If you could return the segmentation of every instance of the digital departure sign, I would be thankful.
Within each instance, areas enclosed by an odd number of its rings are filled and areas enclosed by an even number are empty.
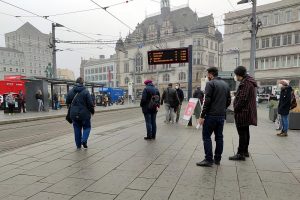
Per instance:
[[[149,65],[164,64],[183,63],[185,63],[189,62],[188,48],[176,48],[174,49],[164,49],[160,50],[148,51],[148,63]]]

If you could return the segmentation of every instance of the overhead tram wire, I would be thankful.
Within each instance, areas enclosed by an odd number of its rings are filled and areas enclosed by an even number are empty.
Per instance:
[[[100,7],[101,8],[110,15],[124,25],[132,31],[134,31],[134,29],[133,29],[127,24],[117,17],[110,12],[108,11],[106,7],[103,7],[93,0],[89,0],[92,2],[96,5]]]
[[[30,11],[15,5],[10,3],[3,0],[0,0],[0,2],[1,2],[16,8],[31,14],[44,19],[53,23],[57,23],[56,22],[45,17],[32,12],[33,11]],[[97,40],[96,39],[89,36],[80,32],[70,28],[66,26],[64,26],[65,28],[70,30],[71,31],[76,33],[80,35],[88,38],[93,40]]]

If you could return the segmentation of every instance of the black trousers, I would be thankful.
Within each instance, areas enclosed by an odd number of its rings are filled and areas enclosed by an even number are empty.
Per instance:
[[[241,127],[237,127],[237,129],[239,136],[239,141],[238,154],[242,154],[243,155],[248,152],[248,148],[250,140],[250,135],[249,126],[243,126]]]

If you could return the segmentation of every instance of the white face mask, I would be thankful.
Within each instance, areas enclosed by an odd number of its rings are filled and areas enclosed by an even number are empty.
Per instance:
[[[175,86],[176,89],[180,88],[178,87],[180,86]]]
[[[209,80],[208,77],[205,77],[205,81],[206,83],[210,81]]]
[[[237,81],[237,76],[235,74],[234,78],[234,82],[235,80],[237,83],[238,79]]]

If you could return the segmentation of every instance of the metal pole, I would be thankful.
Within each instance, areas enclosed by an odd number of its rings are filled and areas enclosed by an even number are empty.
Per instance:
[[[52,63],[53,61],[52,65],[53,73],[53,78],[57,78],[57,74],[56,61],[56,47],[55,32],[55,23],[52,23]]]
[[[188,56],[189,60],[188,71],[188,101],[191,97],[192,99],[192,78],[193,80],[192,71],[192,63],[193,59],[192,55],[193,51],[193,47],[194,46],[190,45],[188,47]],[[192,126],[192,116],[188,124],[188,126]]]
[[[249,72],[252,77],[255,77],[254,70],[255,66],[256,48],[256,34],[257,30],[256,19],[256,6],[257,0],[252,0],[253,7],[252,8],[252,23],[251,40],[251,44],[250,61],[250,65]]]
[[[240,50],[238,50],[238,66],[240,66]]]
[[[135,64],[136,62],[133,60],[133,94],[132,95],[135,102],[136,85],[135,76],[136,65],[135,67]]]

